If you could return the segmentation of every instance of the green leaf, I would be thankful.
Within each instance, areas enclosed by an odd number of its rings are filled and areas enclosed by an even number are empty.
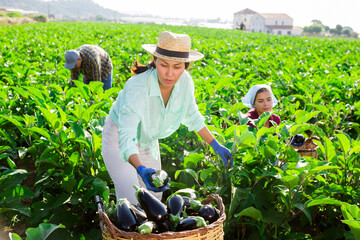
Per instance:
[[[252,146],[256,143],[256,139],[255,135],[247,130],[245,132],[241,133],[241,134],[238,140],[239,147],[247,147]]]
[[[239,206],[243,200],[247,199],[249,197],[247,193],[242,189],[238,188],[233,188],[232,191],[231,199],[229,209],[228,215],[231,216],[233,216],[236,211],[236,210]]]
[[[9,234],[10,240],[22,240],[22,238],[18,235],[15,233],[11,233]]]
[[[51,142],[51,138],[49,133],[48,132],[48,131],[43,128],[34,127],[30,127],[29,130],[30,131],[35,132],[41,135]]]
[[[336,134],[336,136],[339,140],[341,146],[344,152],[344,155],[348,155],[351,144],[350,140],[349,139],[344,133],[339,133],[341,134]]]
[[[353,155],[351,154],[355,153],[357,154],[360,153],[360,145],[358,145],[353,148],[351,150],[349,154],[349,155]]]
[[[69,122],[70,125],[72,129],[75,134],[75,137],[78,138],[83,138],[85,136],[83,128],[77,123],[75,122]]]
[[[296,124],[300,124],[305,123],[306,116],[307,112],[303,110],[297,110],[295,113],[295,122]]]
[[[273,113],[267,112],[265,112],[261,114],[258,119],[254,121],[256,125],[258,128],[259,129],[263,128],[265,124],[269,119]]]
[[[320,111],[313,111],[315,112],[306,113],[305,120],[305,122],[307,122],[314,117],[320,113],[322,112]]]
[[[261,221],[262,217],[261,211],[260,211],[257,209],[253,207],[249,207],[245,209],[239,213],[234,216],[237,217],[237,218],[242,216],[246,216],[254,219],[259,221],[260,219]]]
[[[332,205],[341,206],[342,204],[342,202],[338,200],[329,198],[323,198],[325,199],[320,199],[310,200],[306,202],[306,207],[309,207],[319,205]]]
[[[173,195],[178,194],[182,196],[187,196],[194,199],[197,199],[199,194],[194,189],[188,188],[184,188],[186,189],[181,189],[175,192]]]
[[[180,170],[176,171],[174,178],[175,177],[176,180],[177,178],[180,174],[181,173],[183,172],[189,174],[198,182],[198,176],[196,172],[194,170],[190,169],[183,169],[185,170]]]
[[[307,175],[308,177],[313,176],[320,172],[330,170],[338,169],[341,167],[335,166],[324,165],[324,166],[315,167],[314,169],[311,169]]]
[[[329,110],[328,107],[322,105],[312,104],[307,104],[307,106],[311,106],[319,110],[326,116],[329,114]]]
[[[199,162],[203,161],[205,158],[204,154],[194,153],[190,153],[189,155],[184,158],[184,168],[186,168],[191,169],[196,167],[198,163]]]
[[[57,114],[50,112],[49,110],[42,107],[39,107],[37,108],[41,111],[45,118],[48,122],[50,125],[51,126],[56,130],[60,127],[59,124],[58,118]]]
[[[65,112],[64,112],[60,106],[56,105],[55,106],[58,110],[58,112],[60,116],[60,118],[62,125],[66,123],[67,121],[67,116]]]
[[[308,112],[303,110],[299,110],[295,112],[296,117],[295,122],[297,124],[303,124],[307,122],[312,118],[319,114],[321,111]]]
[[[65,228],[65,226],[61,224],[58,225],[46,223],[42,223],[36,228],[29,228],[26,230],[26,234],[27,234],[26,240],[44,240],[54,231],[59,228]]]
[[[337,157],[336,156],[335,148],[332,143],[328,138],[324,136],[323,138],[325,145],[324,143],[325,147],[325,153],[328,161],[330,162]]]
[[[22,134],[27,135],[27,133],[21,123],[15,119],[15,118],[3,115],[0,115],[0,117],[4,118],[5,119],[13,124],[19,129]]]
[[[257,139],[260,139],[261,135],[262,136],[269,131],[269,128],[263,127],[264,128],[260,128],[256,134]]]
[[[15,198],[11,200],[8,200],[7,205],[4,207],[0,208],[0,213],[11,211],[15,211],[20,213],[28,217],[30,217],[31,212],[29,208],[25,206],[20,202],[20,198]]]
[[[243,112],[238,112],[239,119],[239,123],[240,125],[244,125],[247,124],[247,123],[249,119],[249,117],[245,114],[241,113]]]
[[[290,190],[292,189],[299,184],[299,176],[295,175],[291,175],[287,176],[280,178],[281,180],[288,189]]]
[[[348,203],[343,203],[341,207],[342,212],[345,219],[348,220],[360,220],[360,210],[358,206],[356,205],[352,205]]]
[[[90,121],[91,117],[96,111],[98,109],[107,103],[105,102],[100,102],[92,105],[84,111],[82,115],[82,119],[87,123]]]
[[[360,239],[360,220],[343,220],[341,221],[349,226],[354,237],[354,239]]]

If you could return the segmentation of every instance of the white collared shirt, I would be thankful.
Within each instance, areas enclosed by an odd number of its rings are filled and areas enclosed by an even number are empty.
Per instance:
[[[174,86],[166,107],[165,106],[160,91],[156,68],[154,68],[142,73],[134,76],[127,81],[124,87],[120,92],[110,111],[110,115],[112,119],[119,128],[118,133],[120,156],[122,160],[127,161],[132,154],[139,153],[136,143],[140,143],[140,148],[150,146],[154,159],[157,159],[158,151],[152,144],[154,140],[165,138],[169,136],[177,130],[182,123],[189,128],[189,131],[199,131],[205,127],[204,118],[199,112],[194,95],[194,84],[192,79],[188,72],[184,71],[177,83]]]

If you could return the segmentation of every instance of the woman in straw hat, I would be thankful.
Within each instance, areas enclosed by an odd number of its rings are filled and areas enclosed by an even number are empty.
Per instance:
[[[151,63],[146,66],[140,65],[136,60],[132,70],[135,75],[128,80],[118,96],[110,111],[103,130],[102,147],[102,153],[106,167],[115,185],[117,199],[126,197],[132,203],[136,203],[135,192],[132,185],[139,185],[151,191],[157,198],[161,199],[162,193],[169,185],[158,188],[154,187],[150,184],[150,175],[156,171],[161,169],[161,165],[158,140],[169,136],[178,129],[181,124],[187,126],[190,131],[196,131],[213,149],[223,160],[224,167],[232,163],[230,151],[217,142],[204,123],[204,118],[199,112],[194,95],[194,84],[191,77],[187,71],[190,62],[203,58],[202,54],[191,50],[191,38],[185,34],[177,34],[165,31],[160,34],[157,45],[146,44],[141,46],[153,56]]]
[[[273,107],[275,107],[278,102],[272,92],[271,87],[265,84],[256,85],[252,86],[242,100],[243,104],[252,109],[246,113],[250,119],[247,124],[252,127],[256,128],[252,120],[258,119],[261,114],[265,112],[272,112]],[[279,116],[273,113],[267,122],[263,125],[268,128],[273,126],[272,122],[274,122],[278,125],[280,124],[281,120]]]

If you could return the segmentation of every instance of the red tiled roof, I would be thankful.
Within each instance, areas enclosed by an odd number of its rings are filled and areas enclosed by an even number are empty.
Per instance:
[[[240,11],[239,11],[233,14],[256,14],[258,13],[248,8],[245,9]]]
[[[276,18],[285,19],[289,18],[292,19],[291,17],[286,14],[280,13],[258,13],[265,18]]]

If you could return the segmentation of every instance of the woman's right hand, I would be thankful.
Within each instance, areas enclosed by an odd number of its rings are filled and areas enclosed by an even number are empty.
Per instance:
[[[137,167],[137,172],[141,177],[147,189],[154,192],[161,192],[166,190],[169,186],[169,184],[168,184],[164,186],[159,188],[155,187],[152,186],[150,182],[150,176],[155,173],[156,173],[156,170],[153,168],[147,168],[143,165],[141,165]]]

